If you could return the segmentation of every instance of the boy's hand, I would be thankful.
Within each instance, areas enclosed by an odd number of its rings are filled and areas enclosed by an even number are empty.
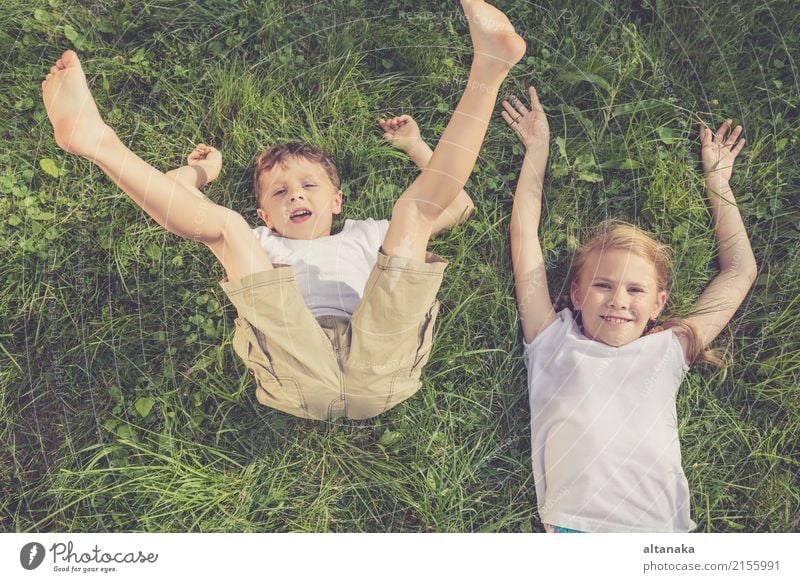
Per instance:
[[[383,137],[395,147],[408,153],[422,142],[420,131],[418,126],[412,117],[408,115],[404,115],[386,120],[384,119],[377,120],[384,132]]]
[[[535,88],[532,85],[529,89],[531,107],[530,111],[517,97],[513,96],[508,100],[502,100],[503,109],[502,114],[503,118],[514,130],[527,149],[533,148],[549,148],[549,126],[546,115],[539,101]]]
[[[737,140],[742,131],[742,127],[738,125],[728,134],[732,124],[732,119],[727,119],[714,134],[706,125],[701,125],[699,134],[702,147],[701,152],[704,173],[707,179],[711,180],[730,181],[734,160],[745,144],[745,139]]]
[[[197,184],[198,187],[209,183],[216,179],[220,173],[222,165],[222,154],[215,148],[202,144],[198,144],[195,149],[191,152],[187,158],[187,165],[201,170],[204,175],[201,180],[203,184]]]

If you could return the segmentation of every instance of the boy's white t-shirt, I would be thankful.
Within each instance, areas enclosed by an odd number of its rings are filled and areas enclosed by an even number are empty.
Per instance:
[[[275,234],[265,226],[254,228],[253,232],[273,265],[282,264],[292,266],[297,284],[305,302],[315,317],[326,315],[351,316],[359,302],[369,275],[377,260],[378,253],[389,227],[389,221],[372,219],[360,220],[347,219],[341,231],[337,234],[310,240],[301,240],[286,238]]]
[[[584,336],[568,308],[557,314],[557,319],[528,344],[524,342],[531,411],[532,455],[537,501],[542,522],[585,532],[689,532],[697,526],[690,518],[688,483],[682,468],[676,413],[677,390],[688,367],[680,344],[673,331],[668,330],[645,336],[621,347],[612,347]]]

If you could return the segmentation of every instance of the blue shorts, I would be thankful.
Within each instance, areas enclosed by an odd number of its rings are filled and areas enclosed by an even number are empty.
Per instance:
[[[588,533],[581,531],[563,527],[559,526],[556,526],[548,524],[544,524],[545,528],[548,533]]]

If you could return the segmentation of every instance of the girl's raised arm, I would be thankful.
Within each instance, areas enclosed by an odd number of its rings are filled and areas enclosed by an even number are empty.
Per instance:
[[[738,140],[743,127],[738,126],[730,132],[732,121],[728,118],[715,133],[705,126],[701,126],[700,131],[705,187],[708,198],[717,240],[720,272],[708,285],[694,306],[693,315],[688,318],[698,332],[699,348],[707,347],[727,324],[743,301],[757,276],[757,266],[743,222],[729,183],[735,158],[744,146],[745,139]],[[690,355],[688,348],[689,340],[685,335],[679,335],[685,354]]]
[[[549,127],[547,119],[534,88],[530,86],[531,111],[516,97],[503,101],[503,118],[513,129],[526,147],[526,152],[520,173],[512,211],[510,231],[512,250],[512,260],[518,306],[525,341],[530,342],[556,318],[548,288],[544,261],[538,234],[540,220],[543,183],[549,150]]]

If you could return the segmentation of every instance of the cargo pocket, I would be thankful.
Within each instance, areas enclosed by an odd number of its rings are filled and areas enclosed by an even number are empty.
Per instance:
[[[420,379],[422,370],[428,361],[432,350],[434,327],[440,305],[437,299],[426,314],[418,330],[417,348],[412,367],[403,367],[392,375],[388,392],[382,412],[390,409],[414,395],[422,385]]]
[[[256,397],[261,404],[304,418],[308,417],[307,406],[301,389],[298,383],[294,378],[286,376],[278,376],[271,361],[260,333],[244,318],[235,318],[236,329],[232,343],[233,349],[242,360],[250,373],[254,377],[257,387]]]
[[[419,341],[417,351],[411,371],[411,375],[419,377],[421,370],[428,362],[433,345],[433,340],[434,328],[440,306],[440,302],[436,299],[427,313],[419,329]]]

